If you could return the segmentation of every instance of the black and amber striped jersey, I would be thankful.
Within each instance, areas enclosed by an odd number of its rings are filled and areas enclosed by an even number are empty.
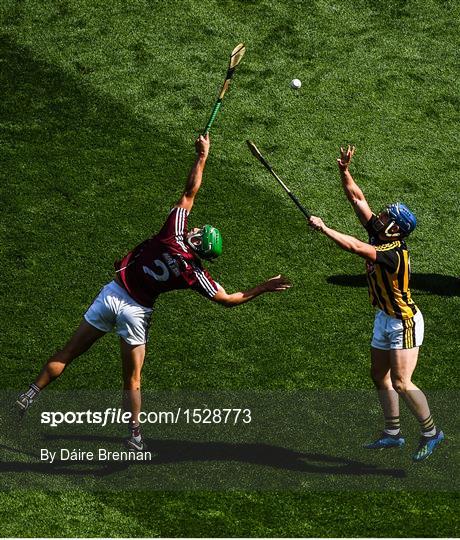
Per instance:
[[[377,252],[376,262],[367,261],[366,268],[370,299],[373,306],[377,307],[392,317],[404,320],[412,319],[417,312],[417,308],[411,297],[409,286],[410,276],[410,258],[407,246],[403,239],[384,243],[379,241],[374,226],[376,217],[372,216],[366,226],[369,236],[370,243],[374,245]]]

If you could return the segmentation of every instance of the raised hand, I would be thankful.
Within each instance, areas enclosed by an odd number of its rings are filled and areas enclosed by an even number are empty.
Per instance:
[[[340,158],[337,158],[337,163],[339,167],[339,169],[343,171],[347,170],[350,163],[355,152],[355,146],[352,146],[348,145],[346,150],[342,147],[340,147]]]
[[[209,134],[204,135],[206,136],[201,135],[196,139],[195,143],[195,147],[197,155],[203,157],[203,158],[207,158],[209,151],[210,143]]]

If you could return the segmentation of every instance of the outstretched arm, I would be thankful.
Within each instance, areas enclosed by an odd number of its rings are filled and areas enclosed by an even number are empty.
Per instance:
[[[331,239],[343,250],[348,251],[366,259],[375,262],[377,258],[377,252],[374,246],[361,241],[351,236],[339,232],[326,226],[322,220],[318,217],[312,216],[309,221],[309,224],[312,228],[321,232]]]
[[[266,281],[250,289],[240,292],[229,294],[220,286],[218,292],[213,296],[212,300],[226,307],[234,307],[240,305],[249,301],[264,293],[283,291],[291,287],[291,283],[284,277],[279,275],[269,279]]]
[[[373,214],[362,191],[358,185],[357,185],[349,171],[349,165],[353,156],[356,148],[348,146],[346,150],[342,147],[340,149],[340,157],[337,161],[340,172],[343,188],[348,199],[352,205],[354,210],[360,221],[365,226]]]
[[[181,197],[175,206],[178,207],[184,208],[189,211],[191,210],[194,202],[194,199],[201,185],[202,177],[209,151],[210,144],[209,135],[208,133],[204,138],[201,134],[195,142],[196,156],[195,162],[190,171],[184,191]]]

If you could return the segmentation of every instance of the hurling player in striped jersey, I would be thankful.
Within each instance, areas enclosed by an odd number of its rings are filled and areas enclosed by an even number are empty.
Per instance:
[[[374,441],[364,446],[369,449],[379,449],[404,446],[405,442],[400,430],[399,411],[399,395],[420,423],[421,436],[418,447],[413,455],[413,461],[421,461],[429,457],[444,438],[443,432],[436,428],[425,395],[412,381],[412,376],[417,364],[419,348],[423,341],[424,325],[422,313],[412,300],[409,287],[410,271],[410,259],[405,239],[416,227],[416,218],[403,203],[389,204],[378,216],[372,212],[363,193],[349,172],[349,165],[354,153],[354,147],[341,148],[341,155],[337,160],[345,193],[361,223],[369,234],[369,244],[355,238],[338,232],[326,226],[320,218],[312,217],[309,222],[312,228],[320,231],[335,242],[338,246],[365,259],[370,300],[373,306],[377,308],[371,345],[371,376],[378,391],[385,422],[382,434]]]
[[[282,291],[290,287],[290,282],[279,274],[243,292],[228,293],[212,277],[201,261],[215,259],[222,251],[222,239],[219,230],[209,224],[199,228],[188,229],[188,217],[201,184],[210,145],[209,136],[199,136],[195,143],[196,158],[187,180],[184,192],[169,214],[161,230],[141,243],[115,263],[115,279],[104,286],[85,314],[80,326],[64,347],[49,359],[38,376],[24,393],[20,394],[16,402],[17,407],[24,412],[29,407],[40,391],[60,375],[72,361],[86,351],[102,336],[114,329],[120,337],[123,373],[124,409],[132,413],[128,446],[135,450],[145,450],[139,427],[138,416],[141,409],[141,373],[145,356],[145,345],[155,300],[160,294],[177,289],[192,289],[208,299],[227,307],[237,306],[249,301],[264,293]]]

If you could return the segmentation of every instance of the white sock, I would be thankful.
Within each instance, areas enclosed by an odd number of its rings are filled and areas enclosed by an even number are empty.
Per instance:
[[[391,429],[385,428],[384,431],[384,433],[389,434],[387,435],[395,436],[399,434],[400,434],[400,429]]]

